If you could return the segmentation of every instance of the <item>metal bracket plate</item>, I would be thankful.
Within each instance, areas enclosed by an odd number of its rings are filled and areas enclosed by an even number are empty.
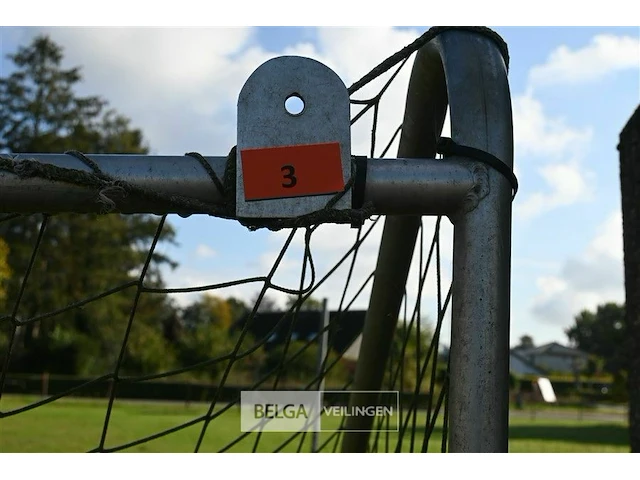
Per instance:
[[[256,69],[245,83],[239,95],[237,126],[237,163],[236,216],[243,218],[293,218],[322,209],[335,194],[343,190],[351,175],[350,109],[348,91],[341,79],[328,67],[317,61],[304,57],[284,56],[269,60]],[[292,97],[302,99],[303,109],[298,113],[289,113],[284,103]],[[351,208],[351,192],[347,192],[335,205],[336,210]]]

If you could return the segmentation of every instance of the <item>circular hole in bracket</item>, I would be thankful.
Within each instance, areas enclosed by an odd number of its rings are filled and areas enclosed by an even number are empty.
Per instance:
[[[287,113],[293,116],[298,116],[302,114],[305,108],[305,103],[301,96],[297,93],[293,93],[286,98],[284,103],[285,109]]]

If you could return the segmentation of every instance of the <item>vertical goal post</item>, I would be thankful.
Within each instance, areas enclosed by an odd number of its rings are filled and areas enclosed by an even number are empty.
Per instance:
[[[410,82],[397,158],[352,158],[351,177],[347,187],[352,190],[351,210],[386,217],[352,391],[380,391],[422,216],[448,216],[454,227],[451,341],[447,389],[449,435],[448,450],[452,452],[504,452],[508,451],[509,347],[512,198],[518,186],[513,175],[513,136],[511,102],[507,77],[508,57],[500,38],[483,28],[445,28],[417,51]],[[279,229],[325,222],[358,224],[353,218],[314,215],[320,210],[314,210],[309,217],[281,219],[263,211],[264,218],[239,218],[235,215],[236,155],[235,147],[228,156],[93,155],[77,153],[0,155],[0,213],[8,215],[38,213],[97,213],[211,215],[235,219],[250,227],[270,226],[273,219]],[[367,452],[372,417],[349,417],[341,445],[344,452]],[[447,143],[440,138],[448,107],[451,121],[451,142]],[[352,406],[364,405],[368,398],[353,393],[350,402]],[[324,195],[324,204],[333,197]]]

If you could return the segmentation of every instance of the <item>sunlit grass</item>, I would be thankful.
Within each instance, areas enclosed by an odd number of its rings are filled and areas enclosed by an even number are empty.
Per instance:
[[[98,446],[101,439],[107,406],[107,399],[64,398],[52,403],[0,419],[0,452],[79,452],[88,451]],[[545,410],[530,414],[520,414],[513,416],[510,422],[510,452],[629,452],[627,426],[622,415],[619,420],[599,421],[579,418],[579,412],[570,412],[561,418],[545,416]],[[116,447],[188,422],[207,413],[208,405],[203,403],[146,402],[117,400],[112,411],[104,444],[105,448]],[[204,452],[218,452],[240,435],[240,411],[235,405],[209,423],[200,450]],[[130,452],[193,452],[203,425],[201,421],[192,426],[126,449]],[[311,435],[299,436],[285,446],[281,445],[291,437],[291,433],[263,433],[255,451],[271,452],[281,447],[282,452],[311,451]],[[5,395],[0,402],[0,411],[7,412],[32,403],[36,397]],[[413,450],[421,450],[426,415],[421,411],[417,416]],[[254,449],[256,434],[252,433],[228,449],[229,452],[250,452]],[[380,433],[377,451],[395,450],[398,434],[393,432],[386,436]],[[429,442],[429,451],[440,451],[442,438],[442,425],[438,423]],[[337,428],[339,421],[335,418],[323,419],[323,428]],[[405,434],[402,451],[410,451],[411,434]],[[332,434],[323,431],[320,438],[320,445]],[[334,440],[325,446],[324,451],[332,451],[335,444]]]

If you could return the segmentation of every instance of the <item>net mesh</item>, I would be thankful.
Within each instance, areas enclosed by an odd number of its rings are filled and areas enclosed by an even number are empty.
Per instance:
[[[23,271],[10,275],[12,298],[6,298],[0,322],[2,372],[0,380],[0,450],[80,451],[311,452],[313,435],[305,431],[293,433],[239,432],[239,391],[293,389],[348,391],[353,384],[353,358],[347,354],[348,346],[335,347],[345,328],[352,348],[356,345],[363,325],[355,320],[366,304],[374,273],[376,252],[384,217],[372,217],[357,229],[344,225],[320,225],[282,230],[276,233],[242,231],[248,242],[281,242],[281,248],[270,258],[257,260],[267,273],[203,285],[169,288],[164,282],[169,264],[166,247],[173,235],[172,221],[184,226],[194,218],[138,215],[10,215],[0,218],[3,234],[18,237],[20,247],[31,251]],[[446,218],[423,218],[383,388],[402,393],[396,418],[381,417],[370,437],[370,452],[446,451],[448,367],[440,349],[444,321],[451,296],[450,273],[440,245],[441,232],[451,230]],[[46,374],[39,375],[41,396],[15,395],[29,390],[28,381],[12,369],[12,362],[20,357],[24,344],[46,336],[65,346],[65,325],[72,323],[91,340],[81,357],[86,371],[95,372],[85,378],[59,379],[55,387]],[[376,68],[377,93],[367,100],[352,99],[353,128],[370,129],[369,156],[384,158],[398,140],[400,125],[379,150],[379,118],[384,117],[383,99],[415,50],[404,50],[403,56]],[[249,291],[255,292],[247,310],[222,328],[197,323],[198,312],[191,309],[190,323],[181,318],[157,318],[158,305],[180,303],[181,296],[215,292],[221,298],[228,292],[246,298]],[[157,337],[173,338],[176,330],[193,329],[210,339],[204,352],[193,344],[192,355],[184,355],[172,362],[145,359],[164,345]],[[115,242],[132,242],[136,245],[130,258],[109,259],[73,223],[79,217],[97,224]],[[345,416],[317,439],[316,451],[340,451]],[[321,314],[308,306],[321,294],[329,296],[334,307],[327,326],[319,328]],[[129,229],[155,229],[149,244],[125,232],[115,231],[110,217],[123,218]],[[84,252],[74,264],[55,265],[52,253],[56,248]],[[53,284],[66,286],[64,304],[40,300]],[[335,263],[324,262],[328,238],[345,248]],[[330,345],[319,369],[312,367],[324,331],[328,333]],[[120,262],[122,275],[116,279],[104,273],[107,262]],[[24,434],[31,421],[45,426],[38,439]],[[272,298],[288,296],[287,308],[273,312]],[[170,401],[131,401],[136,397],[174,400]],[[288,284],[295,269],[300,277],[294,285]],[[264,328],[266,315],[278,318]],[[97,322],[107,323],[98,330],[91,326]],[[82,286],[90,284],[95,291],[87,292]],[[248,262],[251,248],[242,251]],[[231,222],[211,217],[208,222]],[[398,68],[385,74],[392,62]],[[233,279],[243,268],[239,262]]]

